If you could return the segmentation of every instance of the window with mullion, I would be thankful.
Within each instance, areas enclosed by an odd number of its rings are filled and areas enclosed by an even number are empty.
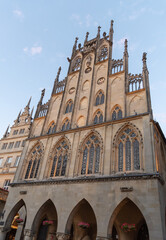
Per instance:
[[[91,136],[90,139],[87,140],[84,147],[82,155],[81,175],[88,174],[92,174],[97,173],[99,172],[100,158],[100,148],[99,141],[96,136]]]

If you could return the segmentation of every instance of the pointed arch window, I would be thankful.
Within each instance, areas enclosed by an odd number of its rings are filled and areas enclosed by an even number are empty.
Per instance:
[[[113,111],[112,114],[112,120],[115,120],[122,119],[122,111],[119,106],[116,106]]]
[[[30,155],[26,171],[25,175],[25,179],[29,179],[36,178],[38,175],[39,168],[42,156],[43,151],[40,144],[39,144],[35,146],[32,150],[30,154]]]
[[[104,103],[104,99],[105,97],[103,92],[101,91],[99,91],[96,97],[96,101],[95,104],[96,106],[100,105]]]
[[[66,119],[63,124],[62,127],[62,131],[65,131],[70,129],[70,124],[69,119]]]
[[[65,115],[67,113],[72,112],[73,108],[73,101],[71,100],[70,99],[67,103],[65,111]]]
[[[52,156],[50,167],[49,173],[49,177],[52,177],[65,176],[66,172],[67,160],[68,162],[69,154],[69,147],[65,139],[63,139],[57,144],[56,144],[54,152]]]
[[[47,134],[52,134],[56,132],[56,126],[55,122],[52,122],[49,126]]]
[[[94,120],[94,124],[102,123],[103,121],[103,113],[102,115],[101,111],[97,111],[97,113],[95,115]]]
[[[99,173],[101,157],[101,144],[97,136],[93,134],[84,142],[84,143],[82,147],[81,168],[81,175],[88,174],[92,174]]]
[[[81,59],[79,56],[74,62],[72,70],[73,72],[79,70],[81,65]]]
[[[98,61],[102,61],[108,58],[108,49],[105,45],[104,47],[102,47],[99,51]]]
[[[118,170],[119,172],[124,171],[140,170],[140,145],[138,137],[135,131],[134,130],[130,128],[127,128],[120,134],[118,142],[119,141],[117,148],[118,160]]]

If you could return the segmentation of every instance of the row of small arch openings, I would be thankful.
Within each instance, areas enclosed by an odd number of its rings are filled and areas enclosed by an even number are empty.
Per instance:
[[[120,239],[124,237],[124,233],[121,228],[121,227],[124,222],[128,223],[133,222],[134,218],[135,229],[132,233],[133,239],[142,240],[149,240],[149,235],[148,226],[152,221],[146,213],[146,220],[143,214],[144,207],[139,202],[139,206],[133,201],[128,197],[126,197],[118,203],[112,213],[112,215],[110,209],[107,210],[107,227],[105,228],[107,237],[111,235],[113,240]],[[70,213],[66,218],[67,220],[65,226],[64,233],[69,236],[73,239],[79,238],[80,239],[90,239],[95,240],[97,236],[97,220],[94,209],[90,203],[84,198],[78,202],[70,212]],[[46,239],[48,235],[52,237],[52,233],[57,233],[58,227],[58,216],[56,207],[52,200],[48,198],[39,208],[34,216],[32,220],[31,231],[31,236],[38,240],[42,239]],[[21,199],[12,209],[9,214],[6,220],[5,225],[5,229],[10,229],[13,220],[18,211],[20,211],[23,207],[25,210],[26,219],[28,217],[29,212],[24,201]],[[86,232],[86,237],[84,238],[85,234],[85,230],[81,229],[78,223],[88,223],[89,226]],[[48,225],[45,228],[43,222],[51,221],[52,224]],[[26,227],[26,220],[25,221],[22,230],[23,233]],[[8,236],[5,240],[9,240]],[[126,213],[130,212],[130,214]]]

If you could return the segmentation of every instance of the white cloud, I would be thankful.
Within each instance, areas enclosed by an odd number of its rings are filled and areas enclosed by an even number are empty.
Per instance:
[[[35,47],[31,47],[30,52],[31,52],[31,56],[32,55],[40,54],[42,51],[42,47],[41,46],[37,46]]]
[[[87,28],[88,27],[91,25],[91,21],[92,17],[89,13],[87,16],[86,14],[85,20]]]
[[[35,56],[33,55],[40,54],[42,51],[42,47],[40,46],[34,46],[30,48],[26,47],[23,49],[24,53],[28,55]]]
[[[71,19],[75,21],[80,25],[82,25],[82,21],[81,20],[80,15],[76,14],[72,14]]]
[[[13,14],[20,19],[23,19],[24,17],[24,15],[22,11],[17,9],[15,10],[13,10]]]

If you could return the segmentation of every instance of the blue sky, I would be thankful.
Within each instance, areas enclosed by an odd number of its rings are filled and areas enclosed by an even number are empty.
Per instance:
[[[127,38],[129,47],[129,72],[134,73],[142,73],[142,53],[147,51],[147,63],[149,71],[152,104],[154,116],[154,119],[158,121],[166,136],[166,74],[165,76],[166,62],[165,58],[166,52],[166,0],[157,1],[151,0],[105,0],[101,1],[97,0],[69,0],[27,0],[0,0],[0,110],[1,114],[0,121],[0,138],[9,124],[12,125],[20,110],[24,108],[28,101],[30,96],[32,96],[31,106],[36,106],[40,96],[41,89],[46,88],[45,101],[49,99],[58,68],[62,66],[60,81],[66,76],[68,68],[68,63],[66,58],[71,56],[72,47],[76,36],[79,37],[79,42],[83,44],[86,32],[90,32],[89,39],[95,37],[97,33],[97,26],[101,25],[101,33],[105,31],[108,33],[111,19],[114,19],[114,40],[113,59],[123,58],[123,43],[125,38]]]

